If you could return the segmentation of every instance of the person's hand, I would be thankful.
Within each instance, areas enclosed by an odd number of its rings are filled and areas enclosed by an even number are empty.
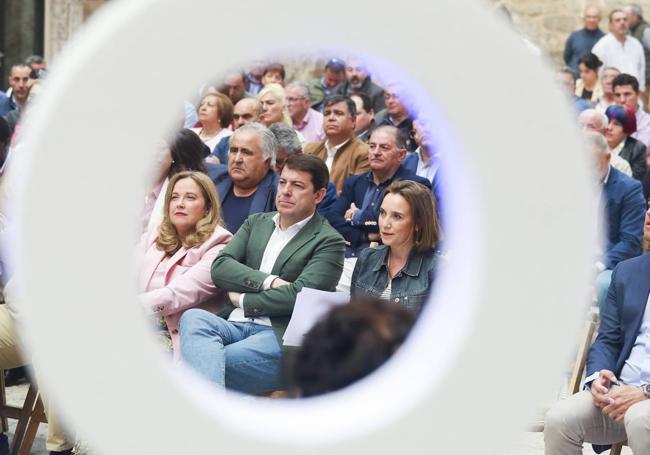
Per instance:
[[[276,288],[281,286],[290,285],[291,283],[287,281],[280,278],[281,277],[277,277],[272,281],[271,285],[271,288]]]
[[[610,404],[602,408],[602,412],[611,419],[618,422],[622,421],[628,409],[636,403],[646,399],[645,394],[641,388],[633,386],[622,385],[622,386],[611,388],[607,396],[610,398]]]
[[[345,212],[344,217],[345,219],[349,221],[352,220],[357,211],[359,210],[354,203],[351,203],[350,208]]]
[[[368,233],[368,240],[371,242],[379,242],[381,238],[379,233]]]
[[[211,155],[204,159],[208,163],[217,164],[221,164],[219,158],[213,155]]]
[[[231,302],[235,307],[239,307],[239,300],[241,293],[235,292],[228,292],[228,296]]]
[[[593,381],[590,388],[594,405],[601,409],[610,404],[611,404],[611,399],[607,396],[612,383],[617,383],[617,380],[614,374],[609,370],[601,370],[597,379]]]

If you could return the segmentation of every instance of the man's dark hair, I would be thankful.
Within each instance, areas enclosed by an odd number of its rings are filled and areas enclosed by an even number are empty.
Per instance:
[[[324,100],[323,105],[323,110],[330,106],[338,103],[345,102],[347,106],[349,112],[352,117],[356,117],[357,112],[356,111],[356,105],[353,100],[349,97],[344,95],[337,95],[339,94],[330,96]]]
[[[309,397],[341,389],[361,379],[374,371],[390,358],[405,340],[414,322],[414,315],[401,306],[380,300],[356,300],[347,305],[336,307],[332,310],[308,332],[301,347],[293,355],[287,357],[285,367],[285,380],[290,390],[303,397]]]
[[[364,111],[369,112],[373,111],[373,106],[372,101],[368,94],[364,92],[357,92],[350,96],[356,96],[360,98],[362,102],[362,106],[364,110]]]
[[[314,188],[314,192],[316,192],[327,187],[329,180],[329,171],[324,161],[316,156],[299,154],[289,156],[285,163],[285,167],[297,171],[306,172],[310,174]]]
[[[615,77],[612,82],[612,89],[618,86],[630,85],[635,92],[639,92],[639,84],[638,79],[634,76],[629,74],[623,73]]]

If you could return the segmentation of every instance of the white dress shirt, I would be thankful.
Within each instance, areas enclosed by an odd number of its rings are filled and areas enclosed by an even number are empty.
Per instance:
[[[596,54],[603,63],[603,68],[608,67],[612,67],[616,68],[622,73],[626,73],[635,76],[639,83],[639,90],[645,91],[645,56],[643,47],[637,39],[628,35],[622,45],[611,33],[608,33],[597,42],[592,49],[592,53]]]
[[[326,163],[327,167],[330,172],[332,167],[334,157],[337,151],[342,147],[349,142],[350,139],[347,140],[340,144],[336,146],[330,147],[329,144],[329,140],[330,139],[326,140],[324,146],[327,152],[327,158]]]

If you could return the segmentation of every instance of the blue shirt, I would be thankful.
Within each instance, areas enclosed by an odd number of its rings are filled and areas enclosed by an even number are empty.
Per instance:
[[[231,189],[223,201],[222,206],[222,215],[227,229],[233,234],[237,232],[248,216],[252,202],[255,193],[245,197],[239,197],[235,195]]]
[[[606,34],[599,29],[593,30],[588,30],[584,28],[583,29],[572,32],[566,42],[563,56],[566,64],[578,75],[578,61],[582,56],[591,51],[596,42]]]
[[[644,384],[650,384],[650,295],[646,305],[641,325],[631,352],[621,371],[619,379],[625,384],[634,386],[638,386]]]

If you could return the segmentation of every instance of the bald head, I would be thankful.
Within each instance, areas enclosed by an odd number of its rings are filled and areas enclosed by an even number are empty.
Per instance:
[[[592,131],[604,134],[608,122],[607,117],[603,114],[599,112],[594,109],[586,109],[581,112],[578,117],[578,123],[582,129],[588,131]]]
[[[259,120],[259,116],[261,109],[261,104],[256,98],[246,97],[237,102],[237,103],[234,107],[233,120],[235,129],[251,122],[256,122]]]
[[[601,13],[598,7],[592,5],[585,8],[583,17],[584,23],[584,27],[589,30],[597,30],[598,26],[601,19]]]

